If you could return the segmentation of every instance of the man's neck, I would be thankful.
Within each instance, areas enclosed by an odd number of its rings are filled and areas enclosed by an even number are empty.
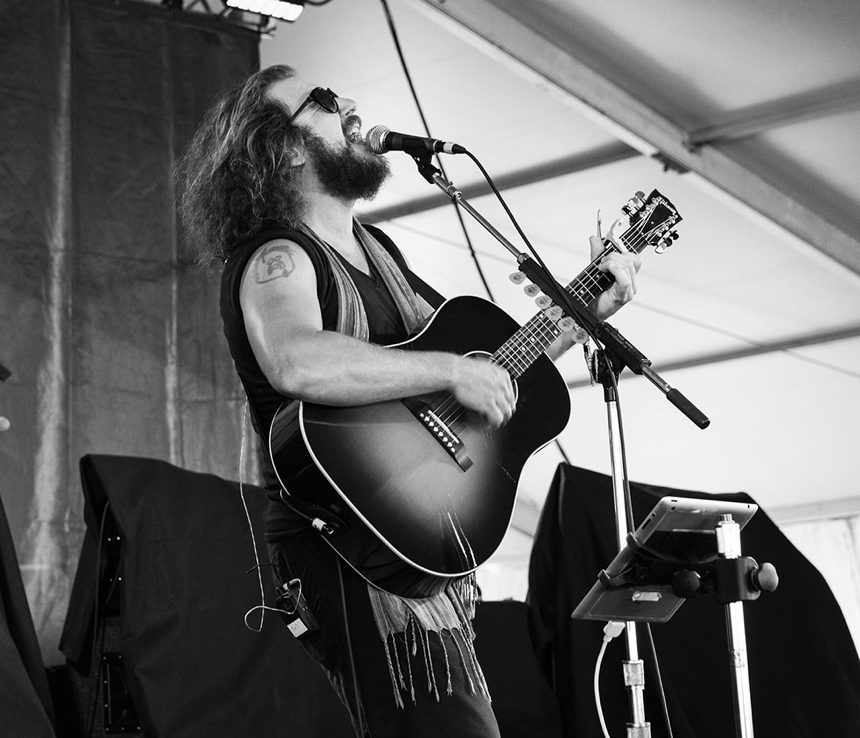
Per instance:
[[[343,253],[352,249],[354,242],[353,231],[353,208],[354,202],[347,202],[318,193],[313,193],[306,199],[306,210],[304,220],[307,226],[322,239],[330,245]]]

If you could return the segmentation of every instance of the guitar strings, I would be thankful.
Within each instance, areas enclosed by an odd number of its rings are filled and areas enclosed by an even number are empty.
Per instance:
[[[561,331],[554,320],[541,310],[500,347],[492,357],[493,361],[509,371],[516,379],[546,350],[540,346],[548,339],[554,339]],[[598,265],[605,256],[620,249],[611,241],[609,246],[600,254],[566,290],[584,306],[597,296],[598,290],[610,277],[604,272],[599,271]],[[451,395],[446,395],[437,405],[430,403],[431,410],[440,421],[452,431],[456,431],[466,409]],[[646,223],[641,219],[619,237],[629,248],[639,254],[650,241],[644,231]],[[588,299],[583,299],[583,292],[588,295]]]

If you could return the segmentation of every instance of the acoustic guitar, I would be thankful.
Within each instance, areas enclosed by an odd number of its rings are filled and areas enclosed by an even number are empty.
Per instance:
[[[348,407],[292,402],[280,406],[269,435],[269,451],[287,500],[308,511],[329,534],[324,538],[344,560],[376,587],[404,597],[430,596],[451,580],[469,574],[493,555],[505,536],[513,514],[521,472],[528,458],[562,432],[571,413],[567,384],[544,352],[572,322],[544,299],[544,308],[523,326],[490,301],[465,295],[445,301],[418,334],[393,347],[403,350],[452,352],[493,362],[509,371],[517,394],[516,411],[508,423],[493,429],[446,393]],[[672,229],[681,219],[675,207],[655,189],[646,199],[640,192],[624,207],[630,226],[614,240],[606,239],[604,252],[565,288],[584,307],[611,285],[612,277],[597,268],[601,259],[612,250],[640,253],[650,244],[663,251],[678,234]],[[301,435],[317,472],[294,478],[295,458],[290,441],[294,437],[296,408]]]

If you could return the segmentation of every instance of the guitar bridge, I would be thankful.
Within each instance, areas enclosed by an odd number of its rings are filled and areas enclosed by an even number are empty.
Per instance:
[[[465,447],[457,434],[453,432],[445,422],[441,420],[430,405],[414,397],[402,399],[402,403],[406,406],[447,453],[453,458],[463,471],[467,471],[474,463],[465,451]]]

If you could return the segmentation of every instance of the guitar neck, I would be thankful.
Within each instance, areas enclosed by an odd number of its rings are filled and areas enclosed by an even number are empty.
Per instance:
[[[631,216],[630,227],[616,239],[623,245],[623,249],[612,240],[604,239],[604,251],[564,289],[584,308],[613,283],[614,279],[610,274],[599,269],[600,262],[609,253],[626,251],[639,254],[649,245],[656,245],[659,252],[668,247],[677,233],[669,234],[669,229],[681,220],[676,208],[655,189],[646,199],[641,192],[627,204],[632,207],[624,211]],[[520,328],[493,356],[494,361],[507,369],[513,378],[517,378],[531,366],[563,332],[554,319],[541,311]]]
[[[517,378],[563,333],[556,321],[547,316],[544,311],[540,311],[527,322],[497,351],[493,358],[497,363],[505,367],[513,378]],[[595,298],[612,284],[613,278],[598,268],[599,261],[608,253],[618,250],[610,241],[606,250],[573,280],[565,287],[565,291],[569,294],[585,309]]]

